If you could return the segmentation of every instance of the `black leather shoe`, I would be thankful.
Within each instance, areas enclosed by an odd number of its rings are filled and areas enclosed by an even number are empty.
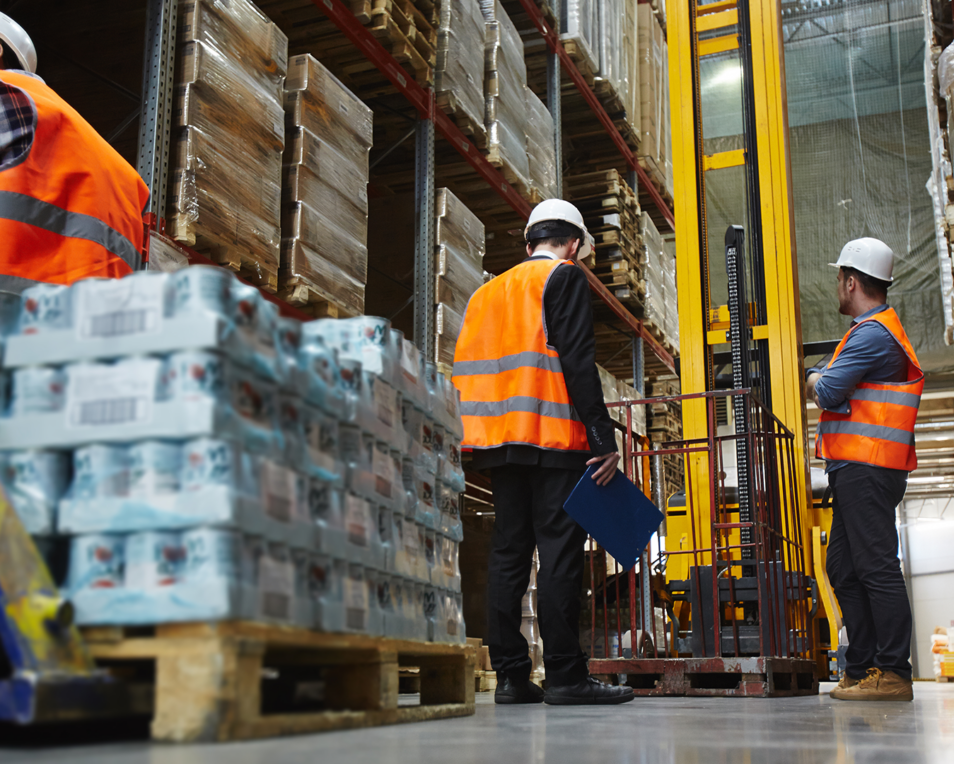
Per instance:
[[[588,677],[584,680],[574,685],[548,687],[545,693],[544,702],[553,705],[588,705],[619,704],[631,701],[635,698],[632,688],[625,686],[614,686],[603,683],[592,677]]]
[[[544,690],[529,680],[518,681],[514,682],[510,677],[505,677],[497,683],[494,698],[496,704],[522,704],[541,703],[544,699]]]

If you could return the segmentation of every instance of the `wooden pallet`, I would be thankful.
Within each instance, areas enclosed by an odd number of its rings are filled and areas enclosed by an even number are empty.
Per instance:
[[[487,131],[483,122],[477,122],[468,115],[453,91],[444,91],[436,95],[436,106],[453,118],[457,126],[470,140],[478,149],[483,150],[487,148]]]
[[[471,646],[414,642],[352,634],[325,634],[294,627],[247,622],[223,622],[214,624],[173,624],[156,626],[153,635],[139,636],[121,629],[88,629],[83,631],[93,658],[101,665],[126,675],[142,664],[154,665],[155,701],[151,731],[153,739],[171,742],[232,741],[474,715],[474,677],[475,649]],[[417,667],[420,686],[420,706],[398,706],[400,670]],[[311,707],[294,707],[292,701],[310,690],[316,701]]]
[[[497,168],[511,186],[525,199],[530,200],[531,196],[531,188],[527,180],[514,170],[507,159],[500,152],[499,146],[495,145],[488,146],[485,156],[488,162],[492,165]]]
[[[562,40],[563,47],[591,89],[595,87],[596,75],[588,58],[576,41],[571,39]]]
[[[315,318],[348,318],[360,315],[354,309],[343,305],[338,302],[327,292],[299,276],[291,277],[283,277],[278,295],[281,299]]]
[[[191,222],[187,224],[171,219],[167,224],[171,238],[184,244],[197,252],[206,256],[215,263],[235,273],[249,283],[273,294],[278,291],[278,273],[277,262],[274,266],[263,263],[263,258],[238,245],[232,244],[224,244],[195,231],[195,226]]]

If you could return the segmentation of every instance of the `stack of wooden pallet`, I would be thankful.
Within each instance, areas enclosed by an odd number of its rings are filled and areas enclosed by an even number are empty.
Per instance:
[[[177,81],[172,156],[172,179],[167,216],[168,230],[175,239],[208,254],[214,260],[269,291],[277,292],[279,263],[281,172],[284,126],[282,106],[282,82],[287,68],[287,41],[283,33],[250,2],[238,0],[228,4],[199,0],[185,7],[179,17]]]
[[[595,272],[600,279],[622,303],[638,314],[641,312],[644,287],[640,263],[643,255],[643,244],[640,232],[640,211],[637,196],[616,169],[564,177],[564,197],[579,208],[589,231],[594,238],[596,255]]]
[[[361,50],[345,37],[312,0],[260,0],[259,7],[289,33],[289,49],[292,54],[311,53],[320,59],[353,91],[364,99],[394,90]],[[356,17],[418,83],[424,86],[433,85],[437,46],[438,6],[433,0],[351,0],[347,3]]]
[[[650,420],[648,430],[648,435],[651,441],[657,444],[674,442],[682,439],[681,402],[654,403],[650,407]],[[684,479],[683,456],[678,454],[670,454],[663,457],[666,496],[668,496],[683,488]],[[652,380],[647,386],[647,397],[655,398],[680,395],[680,383],[676,377]]]

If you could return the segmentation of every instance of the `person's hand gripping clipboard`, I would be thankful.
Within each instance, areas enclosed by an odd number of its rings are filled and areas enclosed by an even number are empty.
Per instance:
[[[664,519],[663,513],[620,471],[604,486],[600,486],[592,479],[592,475],[599,465],[591,465],[564,504],[567,513],[628,571],[639,558],[652,536]]]

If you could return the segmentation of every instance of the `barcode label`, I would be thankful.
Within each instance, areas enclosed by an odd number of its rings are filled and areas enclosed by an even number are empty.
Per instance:
[[[83,426],[100,426],[126,424],[143,421],[143,415],[146,407],[142,398],[127,398],[123,399],[92,401],[79,403],[74,410],[74,425]]]
[[[267,460],[262,463],[261,473],[262,503],[265,513],[270,517],[281,522],[290,522],[295,512],[296,486],[296,477],[293,471]]]
[[[120,337],[131,335],[159,333],[163,319],[166,279],[161,277],[128,277],[121,279],[84,282],[78,291],[76,324],[79,338],[84,340]]]
[[[368,504],[365,500],[349,493],[345,499],[345,525],[348,535],[348,540],[353,544],[364,547],[370,546],[371,524],[370,512]]]
[[[154,397],[161,364],[157,358],[130,359],[114,366],[97,365],[69,367],[65,413],[66,427],[108,427],[146,424],[152,420]]]
[[[88,336],[95,337],[112,337],[145,332],[148,326],[148,318],[150,314],[144,310],[135,310],[131,311],[122,311],[90,317]]]

